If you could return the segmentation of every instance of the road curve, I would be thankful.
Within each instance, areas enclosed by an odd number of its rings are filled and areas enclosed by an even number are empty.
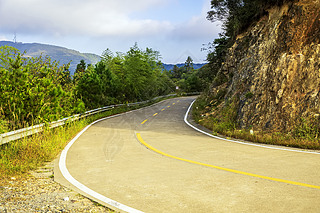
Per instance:
[[[320,155],[287,151],[247,145],[212,138],[197,131],[187,125],[184,121],[184,116],[194,97],[186,97],[167,100],[150,107],[97,122],[87,129],[67,146],[60,158],[60,167],[56,169],[55,179],[59,182],[70,187],[77,187],[80,192],[109,206],[114,206],[123,211],[134,212],[269,212],[319,212],[320,206]],[[63,175],[59,174],[61,167]]]

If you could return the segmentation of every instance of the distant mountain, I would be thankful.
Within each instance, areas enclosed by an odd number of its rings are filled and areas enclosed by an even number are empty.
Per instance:
[[[185,65],[184,63],[181,63],[177,64],[163,64],[163,65],[166,71],[167,69],[168,71],[173,69],[174,65],[177,65],[179,68],[185,66]],[[202,67],[206,64],[208,63],[196,63],[194,64],[193,65],[194,69],[198,69]]]
[[[70,49],[63,47],[51,45],[36,43],[25,43],[6,41],[0,41],[0,47],[5,45],[14,47],[21,51],[22,53],[25,52],[25,57],[37,57],[41,55],[41,54],[45,56],[50,56],[54,60],[59,61],[60,65],[70,63],[70,72],[72,76],[76,69],[77,64],[79,64],[80,60],[84,60],[88,64],[95,64],[100,61],[100,56],[90,53],[81,53],[78,51]],[[172,70],[175,64],[163,64],[164,68],[169,71]],[[193,63],[194,69],[199,69],[207,63]],[[175,65],[182,67],[186,64],[180,63]]]
[[[96,55],[97,54],[85,53],[81,53],[78,51],[69,49],[62,47],[51,45],[36,43],[18,43],[7,41],[0,41],[0,46],[5,46],[3,45],[11,46],[16,48],[22,52],[26,52],[25,55],[27,57],[36,57],[41,55],[41,54],[45,56],[49,56],[54,60],[59,61],[60,64],[66,64],[70,62],[70,73],[73,75],[76,69],[77,64],[79,64],[80,60],[84,60],[87,64],[95,64],[100,61],[100,56]]]

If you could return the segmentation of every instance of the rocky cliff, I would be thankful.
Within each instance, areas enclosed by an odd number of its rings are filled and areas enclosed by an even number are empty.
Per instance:
[[[253,128],[257,130],[290,131],[302,121],[319,122],[320,118],[320,0],[301,0],[299,1],[293,1],[282,6],[269,9],[268,14],[262,18],[246,32],[239,36],[229,52],[225,62],[220,72],[229,77],[229,82],[219,87],[211,86],[211,93],[216,93],[224,89],[226,90],[224,100],[218,108],[222,109],[226,104],[231,102],[235,103],[237,112],[236,121],[241,128]],[[214,111],[212,114],[218,113],[218,111]]]

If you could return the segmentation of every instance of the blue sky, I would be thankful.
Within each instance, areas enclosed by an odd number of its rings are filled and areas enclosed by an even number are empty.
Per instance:
[[[114,52],[125,52],[137,42],[140,48],[148,47],[160,52],[164,63],[180,63],[185,61],[187,56],[191,56],[195,62],[205,62],[207,52],[201,52],[202,44],[206,44],[217,38],[222,26],[218,23],[212,23],[206,19],[206,14],[210,7],[210,0],[87,0],[0,0],[0,40],[12,40],[16,31],[17,41],[26,43],[33,42],[63,46],[83,52],[88,52],[100,55],[107,47]]]

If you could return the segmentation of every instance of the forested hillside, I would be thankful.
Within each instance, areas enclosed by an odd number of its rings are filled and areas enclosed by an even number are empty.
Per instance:
[[[105,51],[100,61],[95,65],[87,65],[83,59],[77,66],[75,75],[71,78],[68,65],[61,65],[54,61],[49,57],[24,57],[23,53],[13,47],[5,46],[0,47],[0,133],[21,128],[40,123],[52,121],[91,109],[112,104],[147,100],[156,96],[167,94],[174,91],[175,87],[173,83],[163,71],[162,63],[159,58],[161,54],[149,48],[142,50],[135,44],[128,52],[114,54],[108,50]]]

